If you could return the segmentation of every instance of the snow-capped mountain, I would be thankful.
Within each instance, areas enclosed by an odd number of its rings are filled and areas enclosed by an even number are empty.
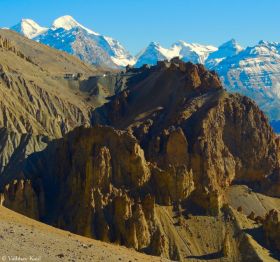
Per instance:
[[[170,49],[177,50],[178,54],[177,56],[179,56],[183,61],[188,62],[204,64],[208,56],[213,52],[217,50],[217,48],[213,46],[209,45],[204,45],[192,43],[188,43],[183,41],[177,41]]]
[[[178,56],[179,57],[186,62],[189,61],[195,63],[204,63],[209,54],[217,50],[217,48],[213,46],[207,45],[193,44],[187,43],[183,41],[179,41],[175,43],[169,48],[165,48],[159,45],[158,43],[152,42],[137,56],[137,61],[134,67],[140,67],[144,64],[148,64],[152,65],[156,64],[160,60],[169,60],[174,57]]]
[[[164,48],[157,43],[155,42],[151,42],[148,46],[137,55],[137,61],[135,65],[133,66],[138,67],[140,67],[145,64],[154,65],[159,61],[163,60],[168,59],[168,60],[177,55],[177,54],[175,51],[173,54],[172,50],[171,50]]]
[[[67,31],[77,27],[83,29],[89,33],[89,34],[98,35],[100,35],[99,34],[85,27],[79,23],[72,17],[68,15],[60,17],[55,20],[54,21],[51,27],[51,29],[55,31],[56,30],[61,28]]]
[[[275,124],[280,120],[280,75],[280,43],[272,43],[261,41],[258,44],[252,47],[248,47],[242,51],[239,52],[235,55],[224,58],[221,62],[216,65],[214,69],[218,73],[226,88],[231,91],[240,93],[254,99],[265,113],[267,114],[271,121]]]
[[[112,39],[114,38],[104,36],[93,31],[85,27],[79,23],[72,17],[67,15],[68,16],[62,16],[55,20],[50,28],[41,27],[35,22],[29,19],[24,19],[17,25],[11,28],[11,29],[20,33],[29,38],[55,48],[69,53],[75,55],[85,62],[98,66],[103,66],[113,68],[135,63],[134,59],[117,40]]]
[[[231,39],[231,40],[225,43],[218,47],[218,49],[210,54],[207,59],[205,65],[210,69],[214,68],[216,66],[223,60],[226,58],[236,55],[244,49],[237,43],[235,39]]]
[[[30,19],[22,19],[21,22],[14,26],[10,28],[10,29],[19,33],[31,39],[47,31],[48,29],[49,28],[42,27],[39,25],[34,21]]]

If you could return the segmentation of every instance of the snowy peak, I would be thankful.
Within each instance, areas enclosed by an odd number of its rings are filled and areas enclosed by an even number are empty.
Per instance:
[[[233,50],[239,52],[244,49],[239,45],[235,39],[231,39],[220,46],[219,47],[218,49],[222,50],[221,49]]]
[[[160,44],[156,42],[153,41],[149,43],[151,44],[148,45],[148,48],[153,48],[157,49],[161,48]]]
[[[165,48],[161,46],[155,42],[151,42],[146,49],[143,50],[137,57],[137,62],[135,67],[139,67],[144,64],[148,64],[152,65],[156,64],[158,60],[165,60],[165,59],[169,60],[176,56],[180,57],[184,61],[189,61],[195,63],[204,63],[210,52],[214,52],[218,48],[208,45],[203,45],[197,44],[187,43],[181,40],[172,45],[170,48]]]
[[[10,28],[10,29],[19,33],[30,39],[34,38],[39,35],[47,31],[48,29],[49,28],[42,27],[39,25],[34,21],[30,19],[22,19],[21,22],[14,26]]]
[[[59,17],[55,20],[54,21],[52,25],[51,29],[54,30],[61,28],[68,31],[69,30],[76,28],[81,28],[87,31],[88,33],[96,35],[100,35],[85,27],[76,21],[72,16],[67,15]]]
[[[218,50],[210,54],[205,63],[208,68],[211,69],[218,65],[220,63],[225,59],[236,55],[240,53],[243,49],[237,42],[235,39],[232,39],[219,46]]]
[[[204,64],[205,61],[209,55],[211,53],[217,50],[217,48],[213,46],[209,45],[204,45],[193,43],[188,43],[184,41],[180,40],[173,45],[172,48],[177,50],[178,54],[178,56],[182,58],[185,62],[189,61],[195,63],[200,63]]]
[[[180,40],[173,45],[175,45],[188,48],[191,50],[196,52],[197,53],[212,52],[217,50],[217,48],[213,46],[209,45],[205,45],[194,43],[188,43],[182,40]]]
[[[151,52],[158,55],[161,55],[167,59],[168,59],[172,58],[172,54],[170,54],[170,50],[163,47],[158,43],[156,42],[151,42],[145,50],[147,52]]]
[[[137,61],[135,65],[133,66],[138,67],[140,67],[145,64],[154,65],[158,62],[156,61],[161,61],[167,59],[167,60],[175,56],[176,56],[176,54],[173,56],[169,49],[164,48],[157,43],[155,42],[151,42],[146,48],[137,55]]]
[[[269,42],[261,40],[257,45],[251,47],[247,47],[241,54],[244,56],[253,57],[257,56],[262,57],[270,57],[279,56],[280,52],[280,43],[274,42]]]
[[[156,52],[163,53],[161,54],[166,55],[167,49],[166,49],[161,46],[160,45],[159,43],[155,42],[150,42],[148,46],[140,53],[141,55],[146,52],[152,52],[152,53]]]
[[[74,19],[74,18],[68,15],[60,17],[55,20],[54,21],[52,27],[54,29],[62,28],[66,30],[70,30],[76,27],[82,26]]]
[[[227,56],[230,56],[238,54],[239,52],[243,50],[243,48],[237,43],[235,39],[232,39],[219,46],[218,50],[220,54],[223,53]]]
[[[110,37],[106,37],[106,35],[104,38],[108,44],[109,48],[108,52],[109,52],[113,61],[117,66],[121,66],[124,67],[128,65],[134,65],[135,63],[135,58],[122,46],[120,42]]]

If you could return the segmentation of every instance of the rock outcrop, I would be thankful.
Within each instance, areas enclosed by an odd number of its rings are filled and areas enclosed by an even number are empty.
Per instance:
[[[270,210],[267,214],[263,222],[263,227],[266,239],[266,241],[267,245],[271,247],[272,249],[276,249],[279,253],[280,249],[280,226],[279,215],[277,211],[275,210]]]
[[[260,186],[268,183],[271,187],[274,183],[267,178],[279,173],[279,144],[276,137],[268,123],[267,119],[252,100],[237,94],[228,94],[222,87],[216,73],[207,71],[202,65],[195,65],[177,60],[163,66],[161,62],[150,70],[141,71],[137,76],[138,81],[131,79],[129,88],[118,94],[108,103],[94,111],[92,118],[92,123],[108,124],[117,128],[128,129],[136,136],[144,150],[148,161],[156,164],[158,168],[180,170],[185,170],[192,173],[195,188],[192,197],[195,202],[211,213],[217,213],[223,202],[223,190],[232,183],[246,183],[259,190],[270,191]]]
[[[184,169],[180,171],[168,170],[161,170],[145,160],[144,152],[134,137],[127,132],[114,130],[108,127],[96,127],[91,129],[77,128],[63,139],[51,142],[45,150],[29,157],[22,171],[27,181],[13,182],[5,188],[3,205],[34,218],[38,218],[45,222],[79,234],[109,242],[114,242],[151,253],[160,255],[164,252],[167,257],[171,256],[169,247],[165,245],[166,239],[156,215],[155,207],[157,202],[171,205],[174,201],[186,199],[193,190],[192,174]]]

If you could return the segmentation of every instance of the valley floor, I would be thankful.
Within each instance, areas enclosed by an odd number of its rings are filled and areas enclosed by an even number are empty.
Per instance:
[[[126,248],[94,240],[76,235],[66,231],[60,230],[36,221],[21,215],[1,206],[0,207],[0,261],[38,261],[42,262],[61,261],[97,261],[95,262],[102,261],[110,262],[117,261],[149,261],[153,262],[160,261],[168,261],[164,259],[156,257],[148,256]]]

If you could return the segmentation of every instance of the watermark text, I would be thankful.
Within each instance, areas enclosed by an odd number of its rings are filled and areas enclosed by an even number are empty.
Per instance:
[[[42,260],[41,256],[17,256],[7,255],[3,255],[5,256],[1,256],[1,261],[7,262],[10,261],[30,261],[28,262],[32,261],[37,262]]]

